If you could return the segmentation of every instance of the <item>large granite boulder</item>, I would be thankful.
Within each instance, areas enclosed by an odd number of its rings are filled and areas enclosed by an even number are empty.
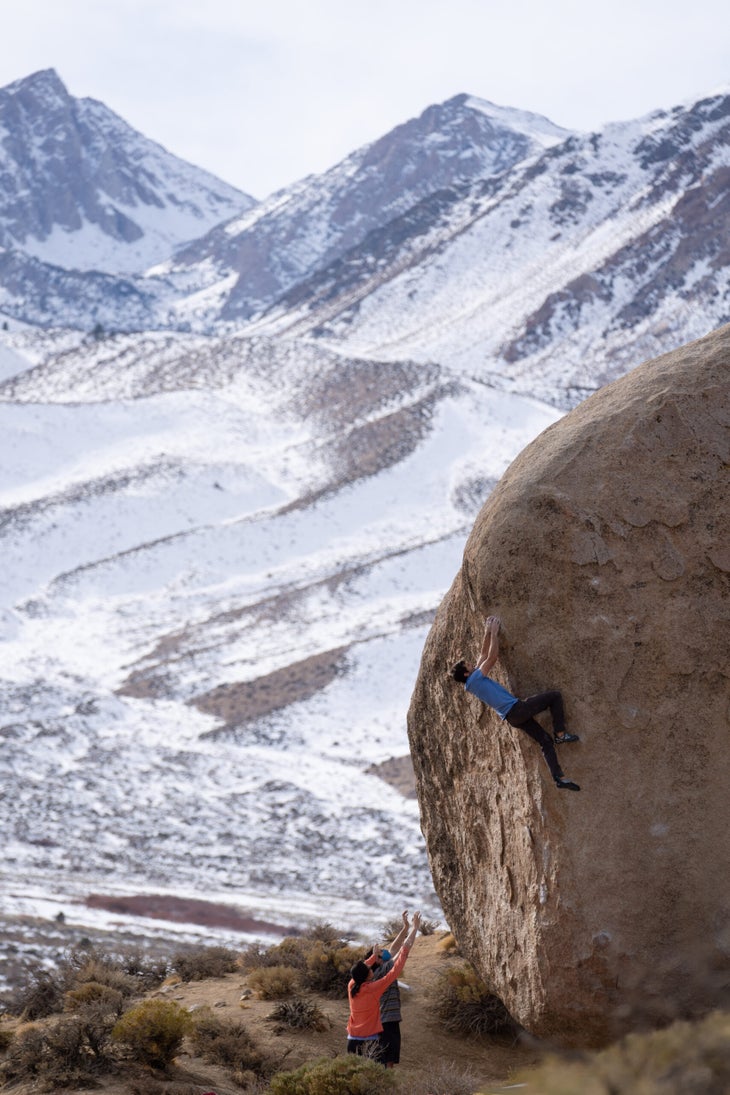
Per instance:
[[[657,1023],[729,1002],[730,948],[730,331],[730,326],[647,364],[602,390],[539,436],[512,464],[480,513],[466,547],[462,567],[440,609],[426,645],[409,715],[409,732],[425,835],[436,888],[460,947],[520,1023],[532,1033],[568,1044],[599,1044],[642,1022]],[[579,794],[555,788],[538,748],[525,734],[508,726],[451,680],[446,670],[462,654],[475,661],[487,613],[503,617],[502,655],[495,674],[520,698],[554,686],[563,691],[569,727],[582,741],[559,747],[564,769],[583,787]]]

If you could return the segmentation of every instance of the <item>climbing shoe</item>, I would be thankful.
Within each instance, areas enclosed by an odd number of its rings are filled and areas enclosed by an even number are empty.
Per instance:
[[[566,789],[574,791],[580,791],[580,787],[576,783],[569,779],[565,778],[560,779],[556,780],[556,786],[560,789]]]
[[[561,744],[578,741],[580,740],[578,735],[567,732],[563,732],[562,734],[557,734],[553,737],[556,744]]]

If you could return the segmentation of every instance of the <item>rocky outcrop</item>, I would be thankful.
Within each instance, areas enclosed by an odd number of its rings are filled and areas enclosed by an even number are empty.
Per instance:
[[[647,364],[598,393],[542,434],[513,463],[480,513],[464,553],[463,565],[441,607],[426,645],[409,715],[409,730],[425,836],[437,892],[460,946],[520,1022],[534,1034],[573,1044],[598,1044],[639,1023],[698,1013],[728,1000],[730,984],[730,665],[730,331],[730,326]],[[485,617],[491,611],[504,619],[498,677],[519,696],[558,686],[564,693],[569,727],[580,734],[580,743],[561,747],[565,769],[583,787],[580,795],[556,790],[534,742],[493,715],[446,675],[459,655],[476,657]]]

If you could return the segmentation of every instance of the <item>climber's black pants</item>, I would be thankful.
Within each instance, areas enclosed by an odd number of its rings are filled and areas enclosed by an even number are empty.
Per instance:
[[[564,710],[561,692],[554,690],[537,694],[524,700],[518,700],[505,717],[509,724],[522,730],[540,745],[545,760],[554,780],[563,778],[563,772],[559,763],[552,738],[534,718],[536,714],[549,709],[551,714],[555,734],[561,734],[565,731]]]

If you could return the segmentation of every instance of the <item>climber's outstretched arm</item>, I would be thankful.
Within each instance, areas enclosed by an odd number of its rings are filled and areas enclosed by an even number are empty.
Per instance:
[[[489,616],[485,623],[485,633],[477,665],[482,674],[486,676],[499,658],[499,641],[498,634],[501,623],[499,617]]]

